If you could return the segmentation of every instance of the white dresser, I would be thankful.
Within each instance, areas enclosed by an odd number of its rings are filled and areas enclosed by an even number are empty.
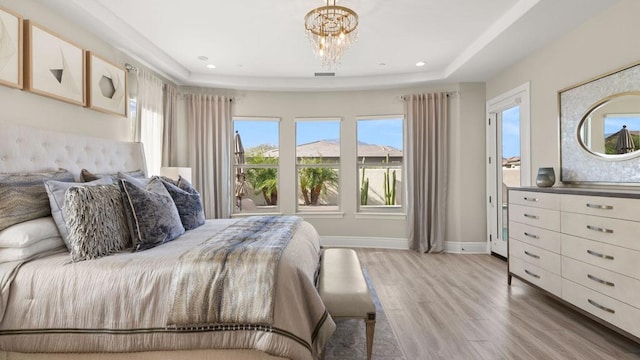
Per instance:
[[[540,288],[571,304],[637,341],[640,339],[640,192],[632,192],[563,188],[514,188],[509,190],[509,234],[508,283],[515,277]]]

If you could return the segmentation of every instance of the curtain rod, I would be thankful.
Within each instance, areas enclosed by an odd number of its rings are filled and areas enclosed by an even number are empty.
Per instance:
[[[124,65],[127,71],[136,71],[137,73],[138,69],[138,68],[134,66],[129,63],[125,63]]]
[[[442,92],[442,93],[446,94],[447,97],[450,97],[459,95],[459,91],[457,89],[456,91]],[[410,95],[399,95],[401,96],[397,96],[396,99],[398,101],[403,101],[408,99]]]

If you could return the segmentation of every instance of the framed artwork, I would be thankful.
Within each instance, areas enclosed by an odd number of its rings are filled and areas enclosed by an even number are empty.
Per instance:
[[[93,109],[104,112],[125,116],[127,115],[126,108],[127,100],[126,93],[127,89],[126,74],[125,67],[116,65],[88,51],[87,52],[87,90],[88,88],[87,100],[88,106]]]
[[[4,8],[0,7],[0,84],[20,89],[23,89],[23,21],[22,17]]]
[[[38,94],[47,96],[74,104],[85,106],[85,51],[71,42],[65,40],[43,27],[29,20],[25,20],[26,40],[26,54],[25,89]]]

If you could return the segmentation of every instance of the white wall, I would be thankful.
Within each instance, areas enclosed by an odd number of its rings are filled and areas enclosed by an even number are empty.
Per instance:
[[[486,238],[486,225],[484,205],[484,111],[485,103],[484,84],[447,84],[427,87],[369,91],[323,92],[273,92],[214,90],[207,91],[215,94],[238,97],[232,106],[233,116],[250,116],[277,117],[281,119],[280,149],[295,149],[294,119],[300,117],[342,117],[341,145],[345,153],[355,154],[356,118],[360,116],[377,115],[395,115],[404,113],[403,103],[397,97],[408,94],[441,91],[460,91],[450,98],[450,150],[451,154],[447,242],[484,242]],[[365,240],[374,238],[391,239],[407,239],[406,218],[364,218],[356,215],[358,182],[355,157],[342,157],[341,162],[341,187],[343,195],[340,200],[344,218],[306,217],[324,237],[347,237],[366,238],[358,244],[384,246],[384,242]],[[278,195],[281,211],[287,214],[295,213],[295,193],[280,191]],[[281,151],[281,172],[294,173],[295,154]],[[280,180],[280,188],[295,188],[294,178],[282,176]],[[186,154],[186,142],[183,137],[180,153]],[[180,88],[184,92],[204,90],[189,88]]]
[[[86,108],[28,92],[7,87],[0,85],[0,121],[21,124],[46,129],[128,141],[132,141],[132,133],[130,123],[127,118],[106,114]],[[27,19],[31,20],[47,28],[67,40],[85,49],[89,50],[114,63],[121,64],[131,61],[124,55],[106,43],[66,21],[62,18],[50,12],[47,8],[32,0],[0,0],[0,6],[7,8]]]
[[[559,90],[588,80],[618,68],[640,61],[640,46],[638,46],[638,34],[640,34],[640,22],[636,19],[640,13],[640,0],[621,0],[610,8],[592,18],[565,36],[538,51],[490,80],[486,84],[486,98],[490,99],[523,83],[531,80],[531,123],[532,169],[553,166],[558,175],[560,163],[559,134],[559,117],[557,95]],[[537,171],[533,170],[531,179],[533,184]]]

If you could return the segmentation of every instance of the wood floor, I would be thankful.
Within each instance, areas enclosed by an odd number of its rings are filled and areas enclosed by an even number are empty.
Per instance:
[[[506,262],[490,255],[420,254],[412,251],[365,249],[357,249],[360,259],[367,268],[385,312],[405,354],[407,360],[422,359],[599,359],[640,359],[640,345],[625,338],[589,319],[539,291],[516,279],[508,286],[506,282]]]

